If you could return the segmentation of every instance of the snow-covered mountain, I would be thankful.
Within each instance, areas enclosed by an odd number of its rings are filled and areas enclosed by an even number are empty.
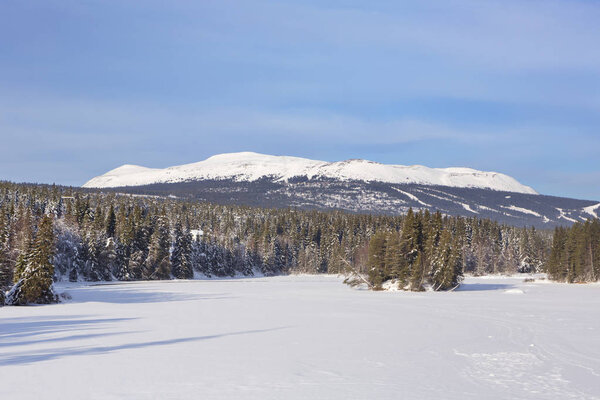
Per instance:
[[[335,162],[326,162],[295,157],[266,155],[248,152],[216,155],[200,162],[161,169],[148,168],[134,165],[124,165],[92,179],[83,185],[88,188],[98,188],[136,186],[164,183],[175,183],[208,180],[233,180],[239,182],[251,182],[266,178],[278,182],[286,182],[291,179],[303,177],[310,179],[332,179],[338,181],[354,181],[428,185],[469,188],[478,188],[520,193],[537,194],[533,189],[520,183],[512,177],[496,172],[485,172],[467,168],[430,168],[418,165],[411,166],[389,165],[358,159]]]
[[[451,168],[439,169],[417,166],[386,165],[364,160],[352,160],[337,162],[325,162],[293,157],[270,156],[253,153],[233,153],[214,156],[201,162],[162,169],[125,165],[88,181],[83,187],[143,195],[172,196],[224,204],[232,204],[265,207],[294,207],[303,209],[340,210],[365,213],[388,214],[404,213],[410,208],[436,210],[448,215],[488,218],[511,225],[550,228],[600,216],[600,202],[541,195],[507,175],[464,168]]]

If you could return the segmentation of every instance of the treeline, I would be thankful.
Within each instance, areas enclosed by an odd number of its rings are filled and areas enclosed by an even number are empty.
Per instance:
[[[547,265],[547,272],[549,277],[554,280],[571,283],[578,282],[594,282],[600,280],[600,220],[595,219],[582,223],[576,223],[569,228],[561,227],[555,229],[553,237],[551,252]]]
[[[522,272],[541,272],[548,254],[550,237],[545,233],[537,232],[534,228],[528,229],[505,226],[489,220],[467,219],[460,217],[444,217],[438,212],[431,215],[428,211],[415,213],[410,209],[399,229],[377,231],[370,240],[368,252],[368,282],[374,289],[381,289],[386,282],[400,289],[418,291],[428,288],[435,290],[450,290],[460,283],[464,272],[477,275]]]
[[[0,183],[0,296],[9,291],[8,303],[17,304],[54,301],[46,286],[49,280],[90,281],[122,280],[187,279],[197,276],[273,275],[283,273],[343,273],[349,271],[370,277],[375,285],[389,279],[417,282],[415,265],[422,266],[423,285],[429,281],[433,265],[453,263],[458,254],[456,269],[477,274],[539,270],[549,251],[549,236],[530,229],[515,228],[476,218],[446,217],[426,212],[400,216],[353,214],[333,211],[325,212],[227,206],[161,197],[127,195],[55,186]],[[369,244],[373,235],[383,241],[390,263],[377,266],[369,258]],[[431,251],[432,247],[453,250],[444,254]],[[433,288],[446,289],[450,284],[437,285]],[[419,286],[411,283],[413,289]]]
[[[32,271],[38,271],[37,243],[43,232],[50,232],[48,251],[43,255],[49,260],[44,271],[56,281],[64,280],[77,281],[142,280],[180,278],[185,279],[201,274],[205,276],[270,275],[285,273],[341,273],[348,265],[357,266],[365,263],[368,238],[377,230],[398,227],[402,217],[362,215],[333,212],[300,211],[292,209],[266,209],[192,202],[170,198],[125,195],[54,186],[13,184],[0,182],[0,293],[13,288],[8,299],[14,304],[51,301],[51,296],[14,296],[26,292],[13,290],[27,283]],[[43,230],[41,223],[47,219],[51,229]]]

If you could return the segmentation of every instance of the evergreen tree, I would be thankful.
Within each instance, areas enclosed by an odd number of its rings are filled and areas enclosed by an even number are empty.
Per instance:
[[[107,278],[106,266],[101,263],[100,257],[102,249],[102,238],[95,235],[97,231],[92,231],[86,239],[85,248],[86,260],[84,273],[88,280],[93,281],[101,281]]]
[[[398,273],[398,278],[401,283],[400,285],[403,286],[407,283],[409,277],[413,276],[418,277],[422,275],[421,265],[414,266],[419,254],[422,250],[423,242],[423,236],[421,220],[421,214],[414,214],[410,208],[403,223],[400,247],[403,259],[401,267]],[[417,269],[416,273],[413,269]]]
[[[106,236],[109,238],[114,238],[116,229],[116,216],[113,205],[111,203],[110,207],[109,212],[106,219],[105,228]]]
[[[368,259],[367,263],[368,267],[368,279],[374,289],[381,289],[381,286],[386,278],[385,272],[386,266],[386,242],[387,236],[385,232],[377,232],[371,239],[369,243],[368,254]]]
[[[192,256],[192,237],[188,230],[182,227],[181,223],[176,223],[174,234],[175,236],[175,240],[171,257],[171,261],[173,276],[178,279],[193,279]]]
[[[33,241],[29,240],[25,244],[25,246],[19,253],[15,266],[13,276],[14,283],[15,283],[21,280],[23,274],[29,263],[32,250]]]
[[[171,275],[170,248],[171,242],[168,221],[164,215],[157,218],[155,229],[151,237],[149,251],[145,263],[145,267],[143,271],[143,279],[170,279]]]
[[[27,266],[21,275],[19,280],[12,288],[7,297],[7,301],[12,305],[41,304],[45,304],[56,302],[57,298],[52,289],[54,270],[51,260],[54,253],[54,236],[52,218],[48,216],[44,216],[39,224],[38,231],[34,240],[28,260]]]
[[[425,282],[425,259],[424,252],[420,251],[417,256],[412,266],[410,281],[410,289],[413,291],[423,291],[424,289],[423,285]]]
[[[119,279],[124,281],[133,280],[138,280],[147,279],[144,274],[145,270],[144,268],[145,262],[144,252],[141,250],[135,250],[130,257],[127,264],[123,268],[119,273]]]
[[[385,255],[382,275],[381,279],[385,280],[397,278],[402,275],[401,274],[402,269],[405,264],[402,253],[401,242],[401,236],[395,231],[387,234],[385,245]]]
[[[462,277],[462,268],[460,256],[454,242],[450,230],[444,230],[441,235],[440,242],[433,260],[432,281],[433,290],[448,290],[454,288],[459,284]]]
[[[99,252],[98,261],[102,275],[103,280],[112,280],[113,275],[117,273],[120,269],[116,243],[112,237],[108,237],[105,241]]]
[[[13,280],[13,272],[10,263],[9,254],[10,250],[9,245],[9,222],[7,218],[5,218],[5,212],[3,208],[0,208],[0,293],[3,294],[4,290],[12,284]],[[4,305],[3,299],[0,299],[0,304]]]

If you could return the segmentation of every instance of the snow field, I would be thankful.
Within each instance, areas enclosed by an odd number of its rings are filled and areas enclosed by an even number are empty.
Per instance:
[[[332,276],[287,276],[267,278],[117,283],[92,285],[63,284],[57,289],[68,292],[73,299],[59,305],[29,307],[5,307],[0,309],[0,397],[15,399],[440,399],[600,399],[600,285],[575,285],[523,282],[522,278],[468,278],[458,291],[447,293],[374,292],[351,289]]]

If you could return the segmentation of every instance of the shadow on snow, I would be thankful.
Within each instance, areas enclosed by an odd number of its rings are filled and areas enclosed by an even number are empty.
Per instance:
[[[42,335],[53,334],[68,331],[77,331],[101,329],[103,324],[126,321],[136,319],[134,318],[90,318],[87,316],[76,315],[72,316],[46,316],[3,318],[0,324],[0,347],[26,344],[36,342],[30,339],[26,342],[19,342],[14,339],[36,337]],[[48,341],[49,339],[39,341]]]
[[[153,303],[183,301],[230,299],[237,298],[227,293],[182,293],[162,291],[154,291],[150,288],[137,289],[135,284],[102,284],[98,285],[92,285],[69,288],[69,287],[59,289],[59,292],[67,292],[73,299],[66,302],[80,303],[91,302],[123,304],[144,303]]]
[[[500,283],[463,283],[454,291],[496,291],[510,289],[516,286],[512,284]]]
[[[217,339],[232,336],[264,333],[289,328],[287,327],[278,327],[265,329],[240,331],[220,334],[179,338],[142,342],[138,342],[109,346],[83,347],[71,347],[47,349],[25,352],[17,352],[0,355],[0,365],[17,365],[28,364],[56,359],[69,356],[75,356],[105,354],[117,351],[169,345],[183,343]],[[77,335],[64,338],[64,340],[76,339],[80,339],[101,335]],[[108,333],[100,336],[109,335],[114,335],[120,333]],[[89,322],[91,320],[84,320]],[[62,338],[56,340],[63,340]]]

